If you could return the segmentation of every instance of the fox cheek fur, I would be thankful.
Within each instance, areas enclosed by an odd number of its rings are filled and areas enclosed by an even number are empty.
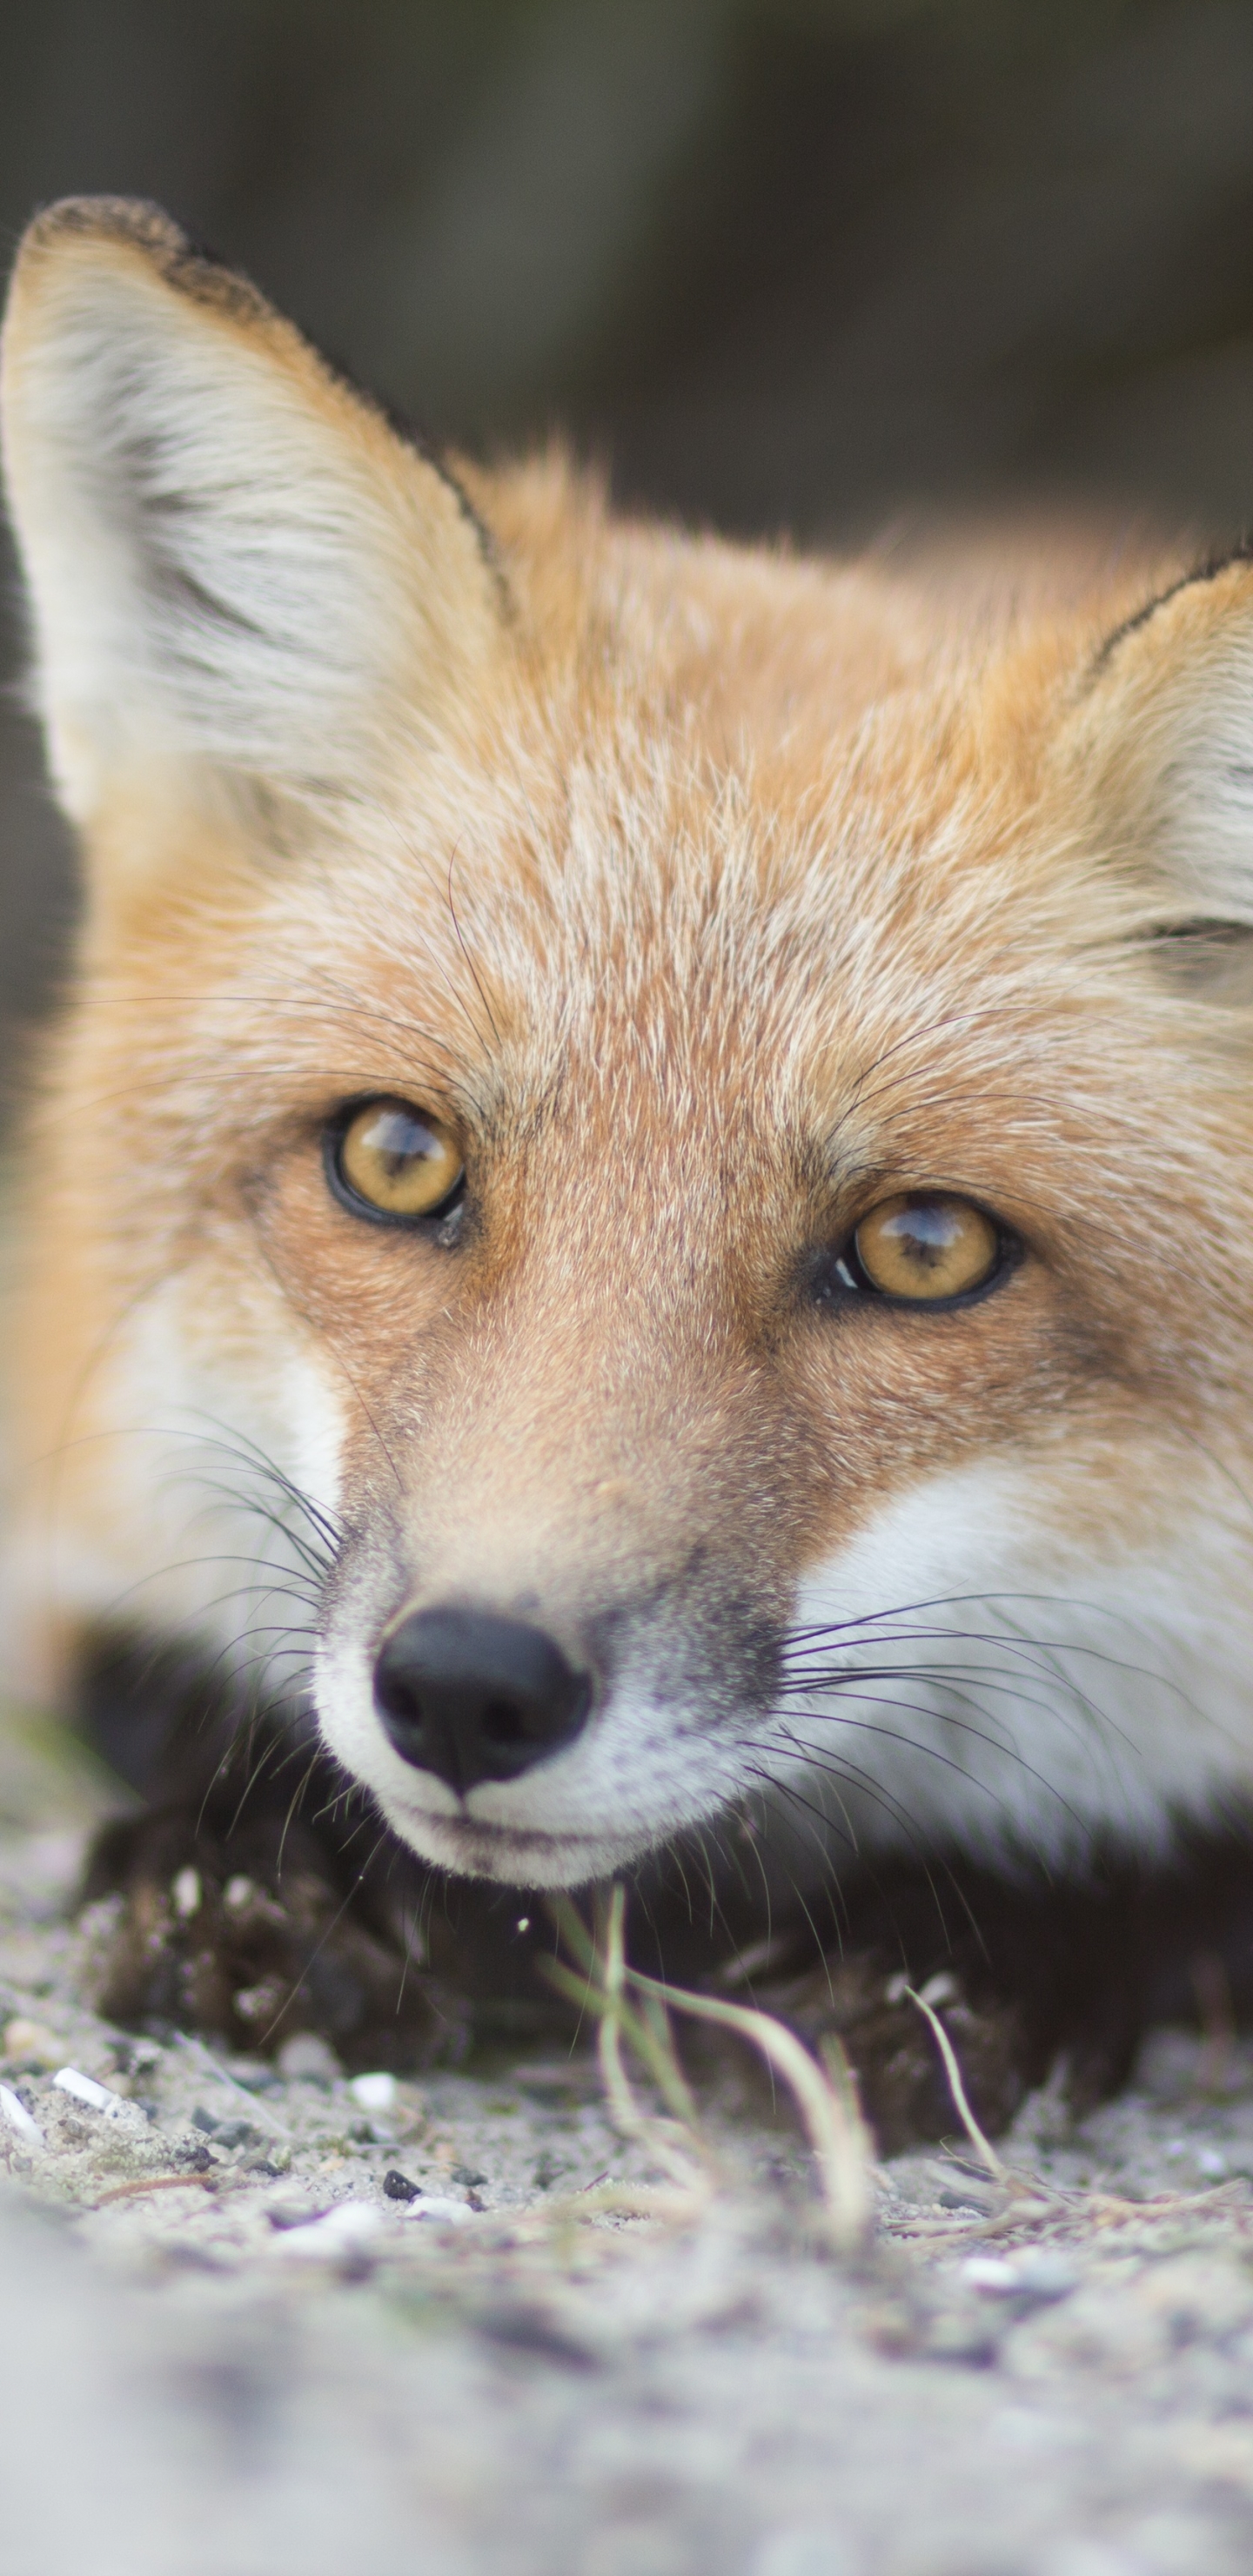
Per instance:
[[[11,1306],[5,1621],[30,1691],[67,1696],[90,1639],[113,1626],[189,1643],[277,1702],[312,1700],[324,1740],[415,1849],[449,1869],[532,1885],[593,1879],[684,1830],[745,1818],[802,1881],[850,1849],[929,1846],[1078,1863],[1101,1841],[1160,1855],[1180,1825],[1245,1811],[1253,1777],[1253,566],[1015,564],[999,603],[970,583],[812,564],[619,522],[558,457],[493,474],[435,464],[331,371],[251,287],[203,258],[151,207],[86,199],[42,215],[21,248],[4,335],[3,441],[53,780],[84,846],[85,901],[76,965],[34,1082],[19,1188],[23,1259]]]

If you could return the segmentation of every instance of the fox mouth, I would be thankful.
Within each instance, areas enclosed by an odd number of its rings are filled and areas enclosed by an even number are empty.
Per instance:
[[[550,1830],[501,1824],[464,1813],[443,1813],[388,1800],[386,1811],[393,1829],[428,1863],[456,1875],[481,1878],[521,1888],[578,1887],[609,1876],[640,1856],[640,1839],[569,1830]]]
[[[598,1847],[601,1838],[572,1832],[546,1832],[531,1828],[517,1828],[477,1819],[468,1815],[434,1816],[423,1810],[418,1812],[424,1827],[472,1842],[489,1844],[511,1849],[562,1850],[575,1846]]]
[[[408,1808],[398,1814],[392,1807],[392,1825],[440,1868],[460,1870],[473,1878],[500,1878],[515,1886],[574,1886],[589,1878],[601,1878],[617,1864],[615,1852],[607,1852],[603,1834],[545,1833],[533,1826],[493,1824],[479,1816],[437,1816],[428,1808]]]

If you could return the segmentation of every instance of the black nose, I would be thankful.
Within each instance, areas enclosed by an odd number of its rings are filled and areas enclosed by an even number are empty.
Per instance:
[[[387,1736],[400,1755],[415,1767],[433,1772],[461,1794],[483,1781],[512,1779],[570,1742],[582,1728],[591,1702],[590,1682],[573,1670],[558,1647],[543,1631],[520,1621],[469,1608],[447,1607],[418,1611],[402,1621],[383,1644],[375,1668],[375,1698]]]

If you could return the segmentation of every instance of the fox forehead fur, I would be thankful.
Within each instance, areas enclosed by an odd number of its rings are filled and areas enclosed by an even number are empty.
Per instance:
[[[1178,1823],[1240,1809],[1253,1779],[1253,566],[1019,560],[998,585],[981,565],[916,580],[623,523],[559,457],[496,472],[434,465],[268,308],[148,207],[81,200],[41,217],[20,252],[4,340],[4,442],[52,771],[83,844],[86,892],[75,970],[45,1048],[25,1133],[12,1316],[5,1617],[29,1692],[66,1691],[84,1638],[113,1623],[202,1644],[279,1699],[311,1694],[324,1740],[413,1848],[447,1868],[530,1885],[583,1882],[748,1806],[814,1855],[907,1843],[1078,1859],[1095,1837],[1162,1851]],[[594,1687],[588,1723],[542,1762],[462,1791],[393,1748],[372,1691],[379,1646],[406,1614],[451,1602],[537,1624]],[[838,1254],[871,1208],[902,1192],[943,1192],[985,1212],[1017,1250],[985,1294],[932,1307],[832,1287]],[[365,1223],[327,1187],[323,1136],[348,1102],[406,1101],[456,1135],[467,1179],[458,1223],[423,1229]]]

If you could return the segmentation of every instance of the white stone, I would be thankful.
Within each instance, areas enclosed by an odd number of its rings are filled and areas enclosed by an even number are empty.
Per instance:
[[[476,2214],[464,2202],[442,2195],[424,2195],[403,2207],[402,2215],[405,2220],[418,2220],[458,2225],[471,2221]]]
[[[72,2067],[63,2066],[53,2077],[55,2087],[90,2107],[107,2112],[111,2104],[119,2102],[121,2097],[112,2094],[108,2088]]]
[[[53,2085],[79,2102],[109,2117],[143,2121],[144,2115],[137,2106],[75,2068],[67,2066],[61,2068],[53,2077]]]
[[[9,2126],[25,2144],[39,2148],[45,2145],[43,2133],[16,2093],[6,2085],[0,2084],[0,2112]]]
[[[333,2260],[357,2250],[377,2237],[388,2225],[387,2216],[370,2202],[346,2201],[317,2217],[286,2229],[274,2239],[272,2250],[278,2255],[301,2258]]]
[[[350,2080],[349,2089],[357,2103],[368,2112],[386,2112],[394,2107],[397,2089],[395,2076],[389,2072],[380,2071],[363,2073]]]
[[[1001,2296],[1011,2295],[1021,2287],[1020,2278],[1015,2267],[1004,2259],[989,2257],[971,2257],[961,2267],[962,2277],[968,2284],[986,2295]]]
[[[337,2058],[325,2040],[315,2033],[299,2033],[293,2035],[279,2051],[277,2063],[279,2073],[285,2081],[309,2081],[329,2086],[340,2079],[342,2071]]]

